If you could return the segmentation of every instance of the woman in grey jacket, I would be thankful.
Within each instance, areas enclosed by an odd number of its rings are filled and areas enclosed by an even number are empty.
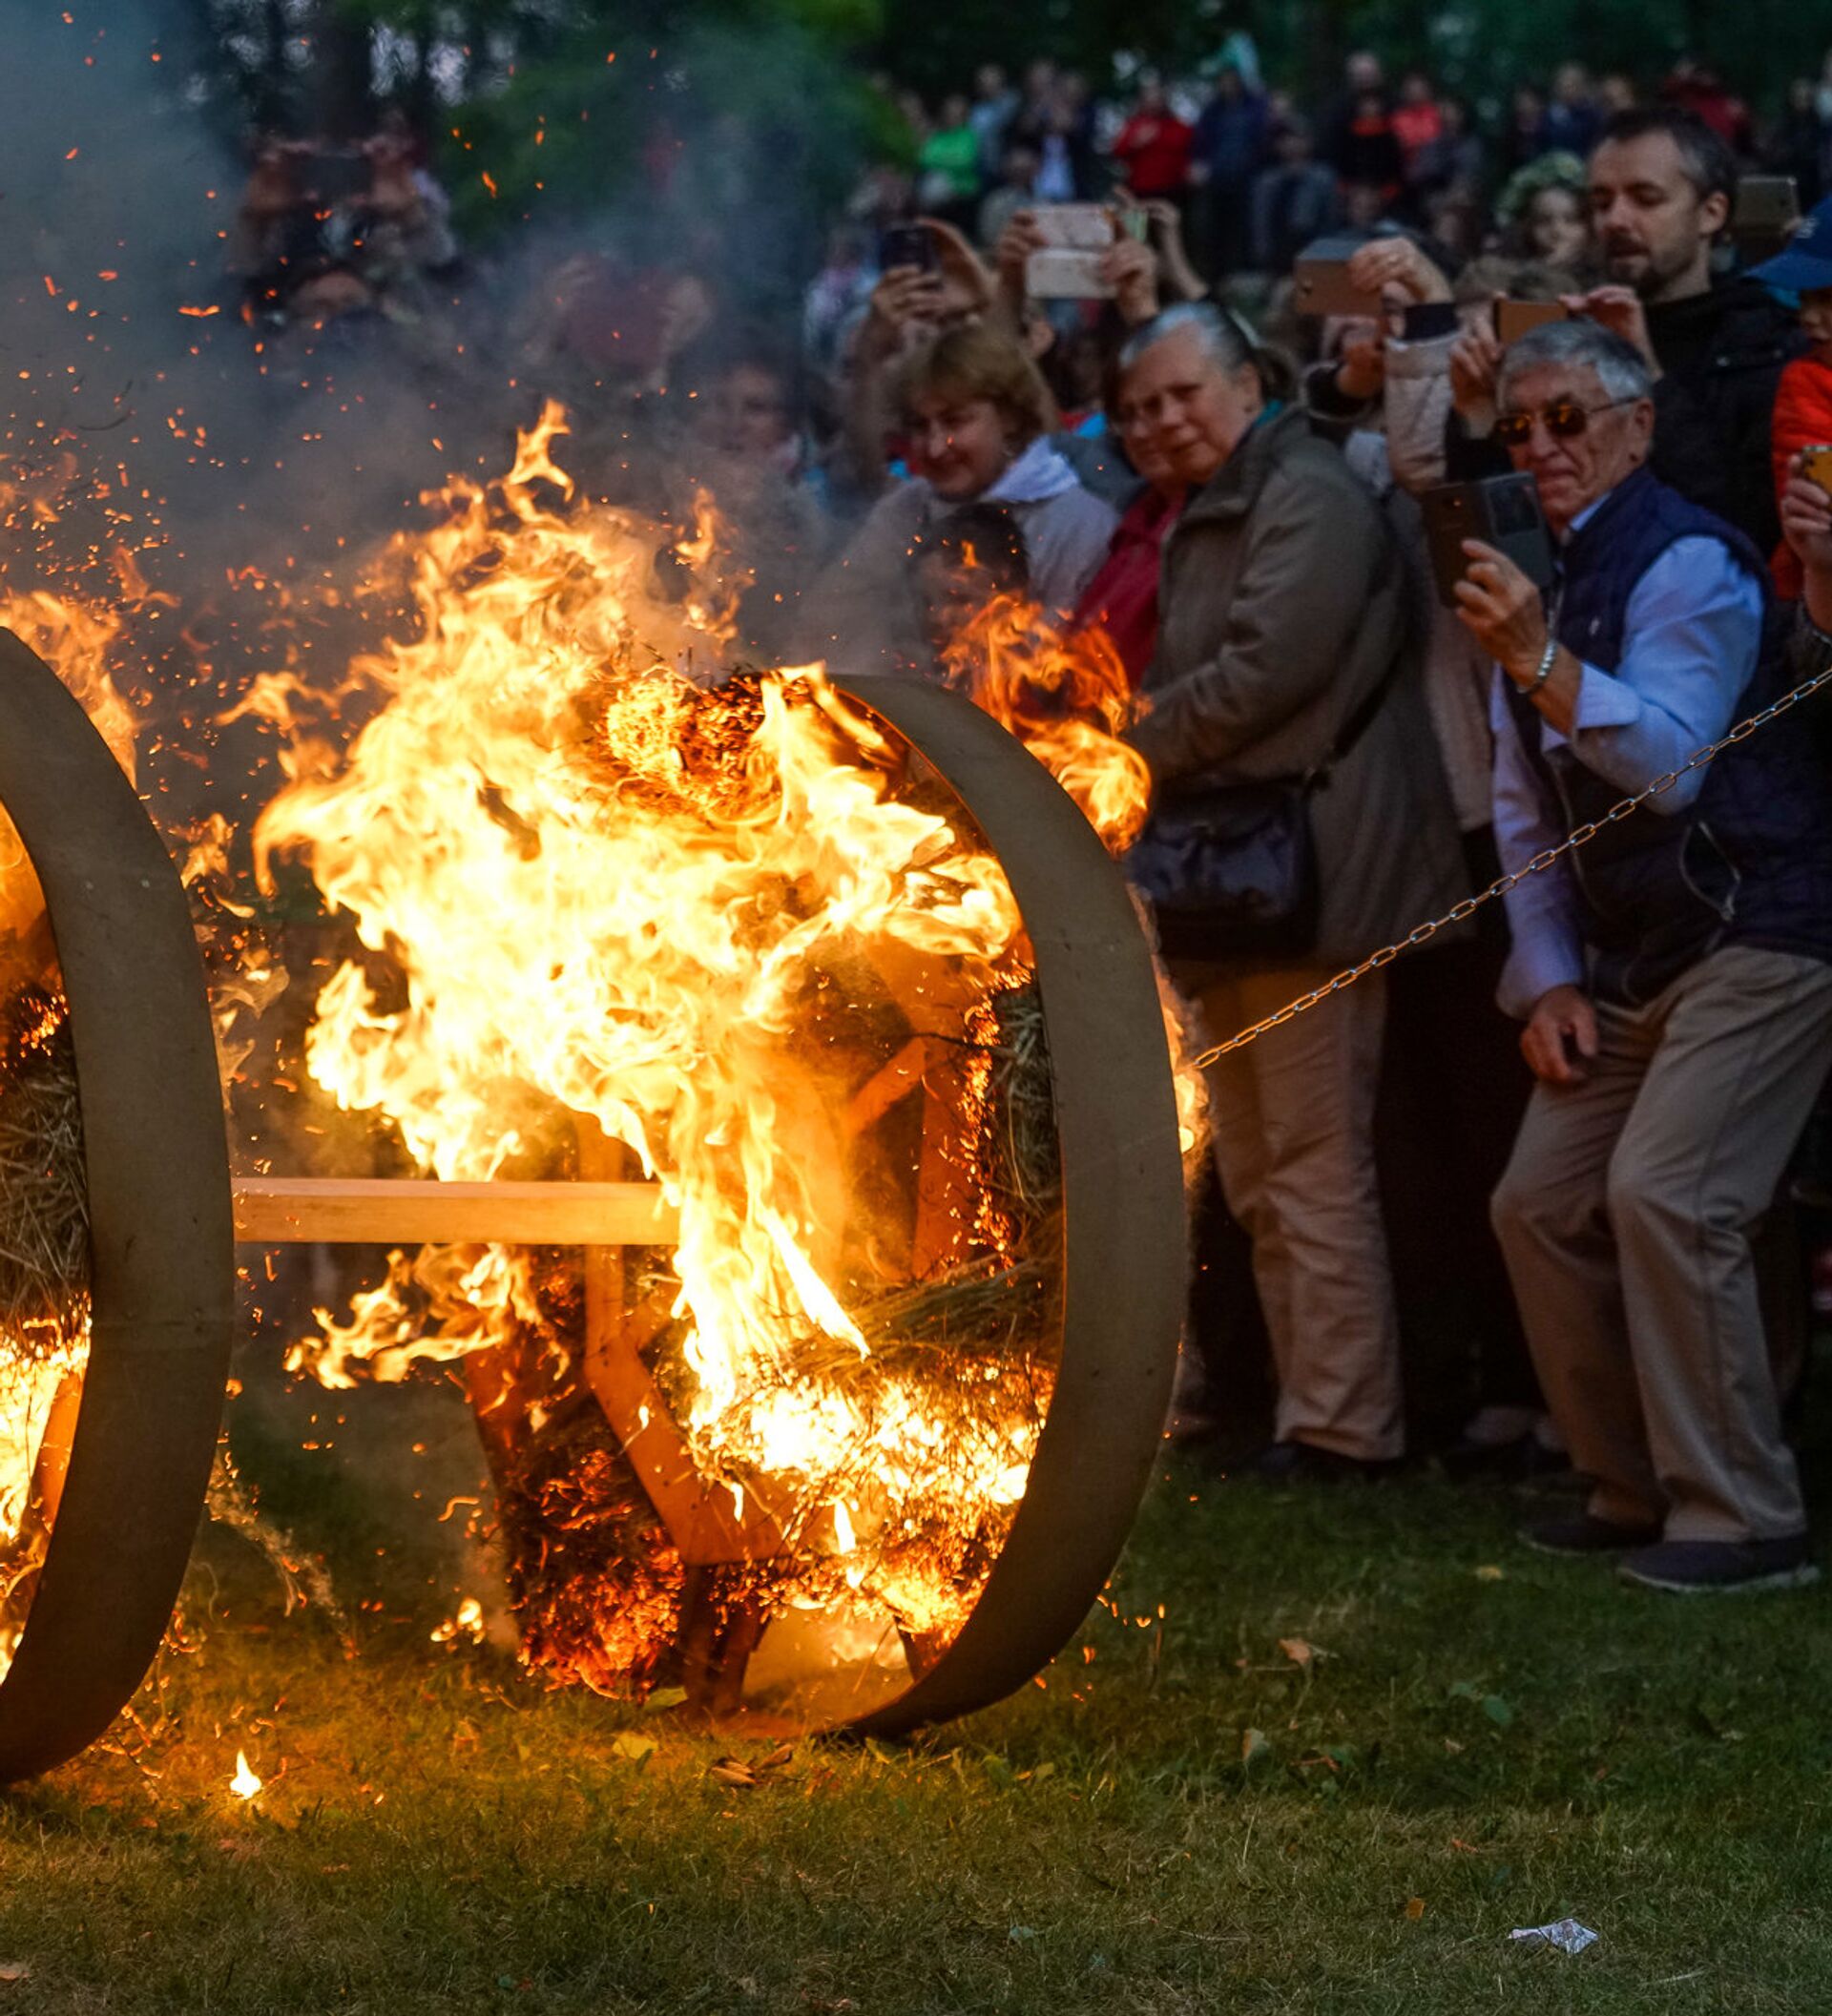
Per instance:
[[[1309,800],[1320,895],[1318,928],[1308,955],[1180,965],[1177,979],[1199,1001],[1212,1037],[1225,1039],[1455,901],[1466,891],[1453,809],[1420,687],[1405,565],[1373,497],[1334,449],[1312,437],[1304,413],[1270,407],[1249,341],[1238,324],[1202,306],[1170,310],[1133,337],[1124,354],[1120,408],[1191,488],[1190,499],[1164,548],[1157,652],[1143,686],[1152,711],[1132,732],[1164,800],[1189,786],[1297,779],[1323,761],[1359,711],[1378,694],[1370,719]],[[1230,1208],[1248,1234],[1279,1376],[1277,1443],[1263,1463],[1277,1476],[1352,1471],[1388,1462],[1403,1451],[1398,1335],[1371,1147],[1384,1005],[1378,973],[1212,1067],[1218,1164]]]
[[[1089,491],[1046,437],[1055,410],[1036,365],[1015,340],[983,323],[948,331],[908,364],[898,387],[916,474],[880,499],[845,551],[816,585],[810,599],[804,647],[809,655],[830,658],[838,669],[869,672],[921,668],[934,660],[930,615],[915,556],[926,537],[967,505],[1001,507],[1017,529],[1030,593],[1050,612],[1071,610],[1106,556],[1118,514]]]

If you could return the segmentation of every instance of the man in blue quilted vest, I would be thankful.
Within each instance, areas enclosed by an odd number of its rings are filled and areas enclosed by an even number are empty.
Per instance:
[[[1538,1524],[1522,1537],[1553,1552],[1620,1556],[1625,1580],[1678,1593],[1797,1586],[1815,1578],[1800,1488],[1766,1351],[1747,1234],[1770,1201],[1832,1056],[1832,793],[1800,716],[1790,714],[1735,746],[1509,896],[1513,949],[1502,988],[1538,1083],[1492,1208],[1538,1373],[1577,1467],[1594,1481],[1585,1512]],[[1511,870],[1669,772],[1786,688],[1787,626],[1773,611],[1762,558],[1743,534],[1658,482],[1647,468],[1654,419],[1650,368],[1639,351],[1596,323],[1577,320],[1538,328],[1505,354],[1498,382],[1499,434],[1518,468],[1532,473],[1559,552],[1558,580],[1545,594],[1497,551],[1470,541],[1461,617],[1496,664],[1495,830],[1504,866]]]

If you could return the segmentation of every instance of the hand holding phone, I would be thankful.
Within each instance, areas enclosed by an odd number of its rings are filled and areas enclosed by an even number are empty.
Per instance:
[[[1430,561],[1440,601],[1455,611],[1465,606],[1456,592],[1468,575],[1470,560],[1467,546],[1476,541],[1513,565],[1534,588],[1543,589],[1553,581],[1555,555],[1534,480],[1530,473],[1519,472],[1474,482],[1440,486],[1424,491],[1420,498]]]
[[[1350,275],[1349,265],[1365,241],[1344,237],[1315,239],[1300,253],[1293,272],[1293,306],[1299,314],[1334,318],[1377,319],[1384,313],[1380,290],[1359,286]]]
[[[1026,293],[1034,299],[1112,299],[1113,281],[1103,276],[1102,260],[1116,240],[1114,215],[1103,205],[1091,203],[1061,203],[1039,206],[1031,215],[1041,241],[1026,261]]]
[[[1832,444],[1813,444],[1804,447],[1800,454],[1800,473],[1832,498]]]
[[[888,226],[881,233],[879,260],[880,272],[885,274],[904,269],[933,274],[939,267],[938,250],[932,234],[923,223],[905,223]]]

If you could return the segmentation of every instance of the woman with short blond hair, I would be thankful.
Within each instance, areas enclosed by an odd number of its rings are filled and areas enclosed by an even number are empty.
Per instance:
[[[1003,508],[1022,539],[1030,593],[1049,610],[1071,610],[1104,558],[1117,518],[1112,509],[1081,487],[1072,468],[1047,438],[1057,415],[1034,361],[1015,339],[982,322],[950,329],[912,358],[898,376],[897,387],[911,477],[881,498],[847,549],[812,592],[806,649],[854,670],[920,669],[932,660],[932,634],[913,551],[952,514],[968,506]]]

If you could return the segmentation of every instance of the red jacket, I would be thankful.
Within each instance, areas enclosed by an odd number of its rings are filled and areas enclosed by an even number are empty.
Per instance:
[[[1780,377],[1771,426],[1771,442],[1775,486],[1778,501],[1789,479],[1789,461],[1802,447],[1832,443],[1832,365],[1810,354],[1787,364]],[[1802,570],[1792,550],[1783,543],[1778,550],[1771,566],[1777,591],[1786,600],[1798,600],[1804,590]]]
[[[1114,143],[1113,154],[1125,171],[1127,185],[1139,197],[1176,195],[1187,185],[1193,128],[1173,114],[1136,113],[1127,121]]]
[[[1148,488],[1134,502],[1117,526],[1107,559],[1087,585],[1074,613],[1075,628],[1103,628],[1120,656],[1131,687],[1137,692],[1155,651],[1158,622],[1158,596],[1162,544],[1181,509],[1182,498],[1167,499]]]

